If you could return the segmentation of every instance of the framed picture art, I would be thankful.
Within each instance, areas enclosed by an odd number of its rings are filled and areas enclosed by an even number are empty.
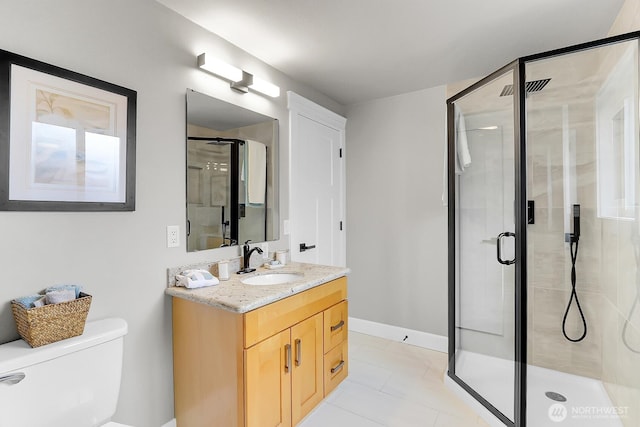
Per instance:
[[[0,176],[0,210],[23,211],[133,211],[135,207],[135,176],[136,92],[104,81],[8,52],[0,50]]]

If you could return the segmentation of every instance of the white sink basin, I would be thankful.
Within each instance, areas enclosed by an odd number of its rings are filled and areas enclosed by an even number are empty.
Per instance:
[[[282,284],[294,281],[299,279],[303,277],[302,274],[296,273],[267,273],[269,274],[264,274],[252,276],[241,280],[242,283],[248,285],[273,285]]]

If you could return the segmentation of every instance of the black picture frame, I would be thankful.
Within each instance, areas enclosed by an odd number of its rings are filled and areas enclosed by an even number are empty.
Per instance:
[[[135,211],[136,121],[137,91],[0,49],[0,211]]]

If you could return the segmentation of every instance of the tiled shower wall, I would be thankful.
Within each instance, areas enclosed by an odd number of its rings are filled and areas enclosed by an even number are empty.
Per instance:
[[[606,388],[615,405],[628,408],[629,413],[624,419],[625,427],[640,426],[640,372],[637,368],[640,364],[640,306],[632,313],[630,313],[639,289],[639,278],[631,276],[637,274],[638,266],[636,255],[637,243],[629,236],[638,236],[638,222],[603,223],[603,234],[608,237],[604,240],[605,250],[611,251],[604,266],[605,275],[604,326],[606,332],[603,337],[603,347],[607,349],[603,354],[603,379]],[[640,30],[640,0],[625,0],[624,4],[608,35],[620,34]],[[624,340],[622,332],[626,332]]]
[[[535,202],[535,224],[528,225],[528,246],[529,360],[531,364],[574,374],[596,378],[602,378],[602,309],[603,291],[600,276],[601,235],[600,223],[596,218],[595,158],[592,120],[588,116],[594,110],[587,105],[572,105],[570,109],[557,108],[544,111],[544,119],[538,115],[530,118],[529,125],[535,132],[528,132],[528,198]],[[576,266],[578,296],[588,323],[587,337],[579,343],[568,342],[562,332],[562,321],[571,290],[571,258],[568,244],[564,240],[564,235],[571,230],[565,223],[565,194],[568,190],[571,194],[569,201],[580,203],[582,232]],[[564,184],[563,150],[563,139],[575,155],[575,165],[574,191]],[[567,334],[574,338],[582,335],[582,324],[574,302],[567,318]],[[568,121],[571,132],[563,136],[563,120]]]
[[[604,332],[602,342],[602,378],[608,393],[615,405],[625,408],[627,413],[623,420],[626,427],[637,427],[640,423],[640,350],[640,307],[636,306],[632,312],[639,291],[638,264],[639,245],[637,221],[603,221],[601,226],[603,241],[602,277],[603,281],[602,324]]]
[[[586,99],[583,103],[570,102],[568,107],[555,107],[530,114],[528,126],[528,198],[535,201],[536,223],[528,226],[528,326],[528,359],[531,364],[574,374],[603,380],[613,405],[621,408],[624,427],[640,426],[640,343],[640,305],[633,310],[640,287],[640,237],[637,211],[634,219],[616,219],[599,216],[597,210],[597,187],[598,181],[596,147],[597,110],[594,99]],[[578,343],[567,342],[562,333],[562,321],[571,290],[571,259],[568,244],[564,242],[564,234],[572,229],[565,219],[566,192],[570,192],[569,203],[580,203],[582,229],[576,267],[578,296],[587,321],[588,331],[586,338]],[[582,326],[574,300],[568,317],[567,332],[570,337],[580,337]],[[570,146],[570,164],[576,165],[568,184],[562,159],[567,156],[563,144]],[[636,198],[638,193],[638,174],[636,165]],[[637,139],[638,128],[636,123],[635,134]]]

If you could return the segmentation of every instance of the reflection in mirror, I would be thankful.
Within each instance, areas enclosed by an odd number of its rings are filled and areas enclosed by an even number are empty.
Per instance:
[[[196,251],[234,245],[250,240],[254,242],[277,240],[279,227],[277,179],[278,135],[278,120],[191,90],[187,90],[187,251]]]

